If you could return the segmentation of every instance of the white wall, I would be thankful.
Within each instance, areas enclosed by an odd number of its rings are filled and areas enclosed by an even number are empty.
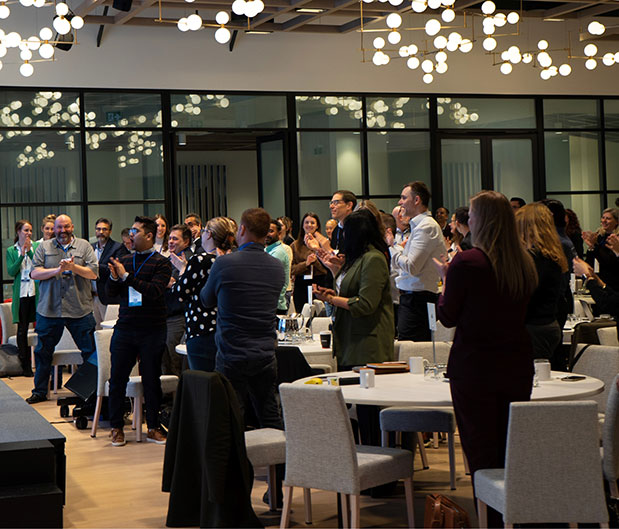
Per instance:
[[[585,71],[583,60],[572,60],[574,73],[567,79],[558,77],[546,82],[539,79],[539,69],[523,64],[515,65],[513,74],[504,77],[493,65],[493,57],[481,52],[481,39],[475,43],[475,49],[467,55],[457,52],[450,54],[449,71],[428,86],[421,81],[422,71],[410,71],[403,60],[392,60],[390,64],[381,68],[361,62],[360,35],[355,32],[346,35],[276,33],[269,35],[240,35],[233,52],[215,42],[212,29],[182,33],[174,27],[106,26],[101,49],[95,45],[98,26],[87,25],[79,33],[80,43],[69,52],[57,52],[58,61],[36,64],[34,76],[25,79],[18,72],[19,59],[14,49],[4,58],[5,66],[0,72],[0,84],[7,85],[77,87],[142,88],[284,91],[387,92],[421,93],[580,94],[602,95],[619,94],[619,65],[605,67],[600,62],[596,72]],[[578,20],[564,23],[532,21],[527,20],[521,26],[521,36],[500,38],[501,50],[518,43],[522,50],[534,49],[541,35],[548,40],[553,50],[567,47],[567,29],[572,31],[573,55],[582,55],[583,43],[578,43],[578,29],[584,23]],[[24,8],[16,3],[11,5],[12,15],[1,24],[5,31],[17,30],[25,37],[38,32],[46,20],[42,13],[33,18],[34,8]],[[427,38],[422,31],[404,33],[403,44],[417,43],[422,50]],[[599,44],[600,53],[619,50],[619,43]],[[566,61],[566,51],[552,53],[556,64]],[[365,46],[369,48],[376,33],[369,33]],[[423,25],[424,17],[417,16],[415,25]],[[459,30],[465,37],[470,35],[470,30]],[[476,35],[482,34],[477,23]]]

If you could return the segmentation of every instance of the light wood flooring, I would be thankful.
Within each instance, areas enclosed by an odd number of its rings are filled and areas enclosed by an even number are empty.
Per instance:
[[[168,497],[161,489],[164,447],[153,443],[135,443],[135,434],[129,426],[125,428],[128,444],[123,447],[112,447],[108,436],[109,428],[102,424],[95,439],[90,437],[90,430],[78,430],[70,419],[62,419],[54,396],[50,401],[36,404],[35,409],[66,436],[67,474],[67,501],[64,510],[64,527],[93,528],[122,528],[165,527]],[[447,495],[468,511],[474,528],[477,522],[473,503],[470,477],[465,475],[459,443],[456,436],[457,474],[457,491],[450,491],[447,446],[442,443],[439,449],[427,449],[430,469],[423,471],[418,453],[415,458],[415,518],[417,527],[423,527],[423,515],[426,493],[441,493]],[[361,527],[407,527],[403,485],[399,487],[394,496],[383,499],[361,498]],[[336,497],[334,493],[312,491],[312,501],[314,524],[307,527],[324,528],[337,527]],[[272,514],[261,501],[266,488],[265,469],[256,469],[256,477],[252,495],[255,511],[266,527],[279,527],[279,513]],[[304,527],[302,492],[296,489],[292,506],[291,527]],[[12,389],[25,398],[31,394],[33,378],[3,379]],[[68,390],[60,389],[58,397],[72,395]]]

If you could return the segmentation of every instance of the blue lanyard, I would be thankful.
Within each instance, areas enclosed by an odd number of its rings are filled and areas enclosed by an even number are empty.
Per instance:
[[[148,256],[143,262],[137,270],[136,269],[136,255],[134,252],[133,257],[133,261],[134,277],[138,277],[137,276],[141,269],[151,256],[155,253],[157,252],[153,251]]]
[[[241,251],[247,247],[251,245],[254,245],[259,244],[252,241],[245,243],[238,248],[238,251]]]

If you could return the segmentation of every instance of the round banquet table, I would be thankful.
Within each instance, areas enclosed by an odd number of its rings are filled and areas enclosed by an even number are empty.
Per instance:
[[[375,375],[375,388],[362,388],[357,384],[340,386],[346,402],[352,404],[361,404],[383,406],[405,406],[448,407],[452,406],[449,384],[446,379],[438,379],[426,378],[422,375],[413,375],[409,373]],[[584,380],[571,382],[559,380],[563,377],[574,374],[553,371],[551,380],[540,382],[538,387],[534,387],[531,400],[568,400],[583,399],[601,393],[604,388],[604,383],[598,379],[587,376]],[[328,376],[338,376],[342,378],[353,377],[358,377],[357,373],[347,372],[340,372]],[[308,378],[295,381],[294,384],[303,384]]]

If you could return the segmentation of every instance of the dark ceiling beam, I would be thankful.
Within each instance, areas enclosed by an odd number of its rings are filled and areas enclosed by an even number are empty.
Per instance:
[[[320,14],[308,15],[302,15],[298,16],[293,19],[286,22],[284,31],[292,31],[322,17],[334,14],[343,9],[351,6],[352,5],[358,4],[358,0],[339,0],[335,2],[333,7]]]
[[[544,10],[541,14],[542,18],[557,18],[589,6],[592,4],[586,3],[567,3],[548,9]]]
[[[142,2],[136,5],[136,0],[133,3],[134,7],[128,12],[121,12],[114,16],[115,24],[120,25],[124,24],[139,14],[156,4],[157,0],[142,0]]]
[[[373,17],[368,21],[364,16],[363,23],[364,25],[370,23],[376,22],[384,19],[392,12],[396,12],[400,14],[404,13],[411,10],[410,4],[408,2],[404,2],[404,3],[399,9],[385,13],[380,16]],[[343,33],[348,33],[353,31],[357,31],[361,29],[361,18],[358,18],[344,25],[348,28],[344,31],[340,31]],[[364,7],[364,14],[365,12],[365,5]]]
[[[356,30],[360,28],[360,17],[351,21],[340,26],[340,33],[347,33]],[[375,21],[380,19],[382,17],[363,17],[363,24],[368,24]],[[364,11],[365,13],[365,8]]]
[[[468,8],[472,6],[480,3],[480,0],[456,0],[455,4],[454,5],[454,10],[457,11],[461,11]]]
[[[86,0],[75,9],[73,11],[75,14],[83,17],[91,12],[98,6],[103,5],[104,0]]]
[[[251,22],[251,28],[255,29],[272,20],[277,16],[283,15],[295,10],[296,9],[304,6],[313,0],[294,0],[289,2],[289,5],[280,9],[273,15],[261,14],[254,18]]]
[[[596,5],[587,9],[581,11],[577,14],[578,18],[592,17],[608,13],[612,11],[619,10],[619,2],[615,2],[612,4],[606,4]]]

